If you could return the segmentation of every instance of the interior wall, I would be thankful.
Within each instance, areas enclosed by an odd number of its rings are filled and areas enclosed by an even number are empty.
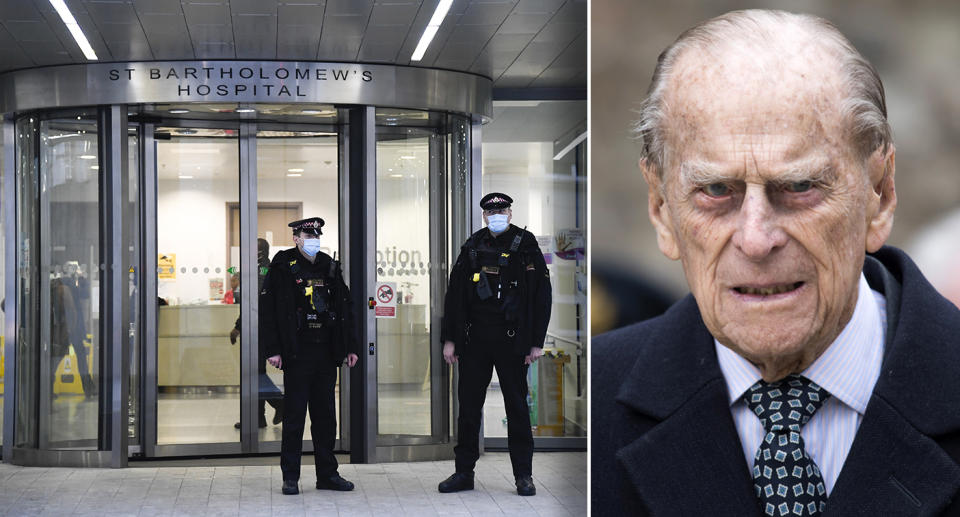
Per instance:
[[[220,302],[210,299],[209,279],[222,278],[224,287],[229,286],[228,261],[226,250],[228,236],[227,203],[238,203],[239,180],[227,180],[194,182],[190,180],[160,180],[158,184],[158,254],[176,254],[177,279],[173,280],[161,279],[158,285],[158,295],[172,304],[203,304]],[[302,201],[304,217],[318,216],[325,220],[322,237],[324,252],[331,255],[339,249],[338,208],[338,185],[335,179],[301,177],[294,183],[287,179],[261,179],[258,183],[258,202],[285,201]],[[188,232],[163,231],[164,225],[177,228],[194,228]],[[271,246],[271,257],[278,251],[287,246]],[[237,249],[231,253],[236,257]],[[188,268],[185,274],[181,268]]]

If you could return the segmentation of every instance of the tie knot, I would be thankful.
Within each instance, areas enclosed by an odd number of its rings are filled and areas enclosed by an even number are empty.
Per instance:
[[[828,392],[815,383],[799,375],[791,375],[777,382],[769,383],[761,380],[754,384],[743,396],[744,401],[759,419],[767,432],[781,433],[789,430],[799,432],[801,427],[808,422],[813,415],[830,395]]]

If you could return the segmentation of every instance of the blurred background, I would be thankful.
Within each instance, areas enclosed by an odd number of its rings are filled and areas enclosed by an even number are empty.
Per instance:
[[[879,71],[886,92],[888,115],[896,145],[898,207],[890,244],[906,250],[940,292],[960,306],[960,2],[920,1],[761,1],[755,2],[687,0],[672,1],[592,0],[591,67],[591,208],[592,226],[591,327],[594,334],[655,315],[688,292],[680,264],[662,257],[646,212],[647,189],[637,167],[640,147],[630,131],[639,103],[643,100],[659,53],[686,29],[699,22],[733,9],[766,8],[809,13],[831,20]]]

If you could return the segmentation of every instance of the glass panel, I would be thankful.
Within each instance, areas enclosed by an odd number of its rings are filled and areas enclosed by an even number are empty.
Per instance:
[[[288,222],[309,217],[321,217],[325,222],[320,239],[324,247],[321,251],[331,256],[338,256],[339,240],[339,194],[338,181],[339,159],[338,138],[335,132],[279,131],[265,130],[257,133],[258,257],[261,283],[271,260],[278,251],[295,247]],[[277,411],[282,411],[283,375],[281,371],[267,364],[262,349],[259,360],[259,388],[258,417],[260,428],[258,435],[261,442],[280,442],[281,428]],[[339,423],[340,392],[338,379],[335,398]],[[308,414],[304,429],[310,429],[310,415]],[[336,437],[341,437],[339,424]]]
[[[447,223],[446,270],[439,280],[439,290],[445,294],[448,283],[448,273],[452,268],[462,245],[472,233],[470,225],[471,205],[471,148],[470,144],[471,124],[468,118],[451,115],[450,134],[447,140],[448,155],[449,159],[447,178]],[[447,407],[447,428],[451,434],[455,429],[454,420],[454,401],[456,397],[450,395]],[[445,380],[447,393],[454,393],[454,376],[455,368],[446,368],[447,374]]]
[[[381,306],[391,297],[396,304],[394,317],[377,317],[378,366],[378,434],[382,436],[430,436],[432,432],[431,387],[431,294],[430,237],[431,138],[435,138],[432,131],[422,129],[378,127],[376,152],[377,234],[377,283],[389,283],[377,292]],[[392,444],[380,438],[380,444]]]
[[[100,215],[97,123],[93,115],[81,117],[41,121],[40,128],[40,301],[41,383],[40,409],[41,413],[40,448],[96,449],[98,432],[98,394],[100,356],[99,313]]]
[[[141,278],[140,263],[140,234],[139,171],[140,162],[139,151],[139,135],[136,124],[128,127],[128,169],[129,197],[125,206],[124,223],[129,226],[126,260],[126,268],[128,272],[128,289],[130,309],[128,322],[130,361],[128,415],[128,436],[130,445],[139,445],[140,391],[140,307],[139,303]]]
[[[16,409],[17,417],[15,433],[17,447],[36,448],[38,444],[38,430],[39,420],[37,412],[39,397],[40,350],[38,332],[38,303],[37,261],[36,245],[38,237],[37,222],[39,218],[39,205],[36,201],[38,195],[39,171],[37,159],[37,120],[33,118],[22,118],[16,122],[17,216],[17,238],[18,326],[16,381]]]
[[[5,319],[5,300],[0,303],[0,446],[2,442],[4,394],[5,366],[5,352],[4,341],[5,327],[4,323]],[[0,292],[5,294],[5,287],[4,252],[5,248],[4,217],[0,212]],[[4,167],[6,160],[4,154],[5,150],[2,137],[0,139],[0,200],[4,200]],[[0,293],[0,300],[5,296]],[[6,149],[11,152],[14,149]],[[4,201],[0,201],[1,206]]]
[[[484,129],[482,192],[501,191],[513,197],[513,224],[526,228],[537,236],[551,273],[553,296],[552,314],[545,345],[545,357],[529,369],[528,378],[531,419],[535,436],[586,436],[586,350],[583,330],[586,314],[586,179],[584,165],[585,141],[560,154],[571,142],[585,131],[586,103],[582,101],[525,101],[493,103],[499,117]],[[507,428],[503,401],[495,374],[484,407],[484,436],[489,437],[505,437]]]
[[[157,444],[238,442],[240,409],[240,350],[230,343],[230,334],[240,313],[239,296],[239,276],[233,276],[239,269],[239,225],[231,222],[231,207],[239,204],[239,144],[237,131],[229,129],[156,128],[158,191],[157,197],[158,307],[157,377],[158,381]]]
[[[0,302],[0,445],[3,445],[3,422],[4,382],[6,365],[4,361],[6,352],[4,345],[4,337],[6,326],[4,326],[6,301]],[[1,212],[0,215],[0,293],[6,293],[5,288],[7,275],[4,269],[4,248],[6,241],[3,226],[5,220]],[[5,192],[3,183],[4,167],[7,161],[4,155],[3,139],[0,136],[0,206],[2,206],[6,198],[3,197]],[[3,299],[4,294],[0,294],[0,299]],[[13,152],[13,149],[5,149],[8,151]]]

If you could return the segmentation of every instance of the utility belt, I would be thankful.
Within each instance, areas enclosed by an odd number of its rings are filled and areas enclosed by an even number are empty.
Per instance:
[[[516,329],[512,323],[507,321],[503,318],[494,318],[492,319],[481,316],[472,318],[467,324],[466,329],[466,339],[468,346],[472,343],[483,343],[488,342],[501,343],[511,347],[516,334]]]

